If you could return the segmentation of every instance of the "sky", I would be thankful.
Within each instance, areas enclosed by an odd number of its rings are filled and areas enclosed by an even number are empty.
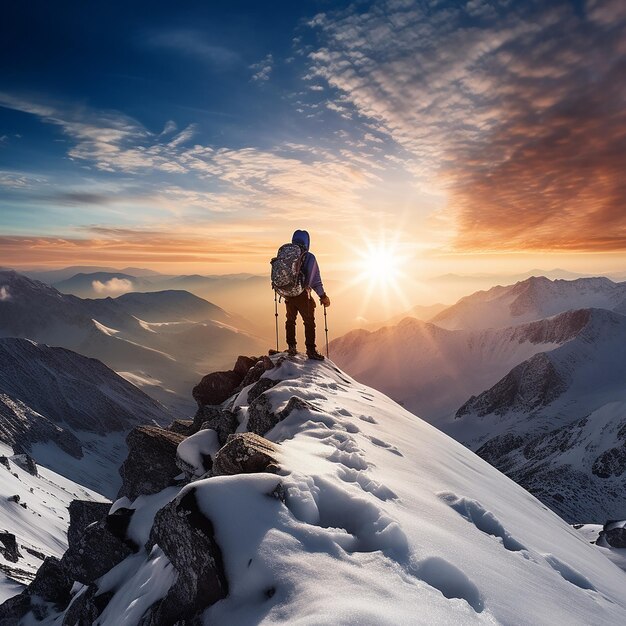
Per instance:
[[[74,265],[142,266],[172,273],[267,272],[269,259],[296,227],[309,229],[318,259],[333,272],[374,247],[396,257],[413,273],[428,275],[561,268],[584,273],[626,271],[626,5],[622,0],[417,2],[405,0],[338,2],[319,0],[256,2],[138,2],[89,3],[36,1],[6,4],[0,26],[0,264],[17,268]]]

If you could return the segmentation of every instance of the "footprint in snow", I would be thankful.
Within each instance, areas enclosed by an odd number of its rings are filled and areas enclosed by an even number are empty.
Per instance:
[[[398,449],[398,448],[382,440],[372,436],[367,438],[375,445],[381,447],[398,456],[404,456]]]
[[[473,524],[477,529],[486,534],[499,538],[506,549],[514,552],[525,550],[525,546],[514,538],[510,534],[492,512],[486,510],[478,501],[468,498],[458,496],[450,492],[442,492],[437,495],[442,500],[469,522]]]
[[[596,591],[596,589],[590,581],[576,570],[562,561],[552,554],[545,554],[544,557],[546,561],[550,566],[553,569],[567,581],[576,586],[582,589]]]
[[[371,424],[376,424],[378,423],[376,419],[371,416],[364,415],[360,415],[359,418],[361,420]]]

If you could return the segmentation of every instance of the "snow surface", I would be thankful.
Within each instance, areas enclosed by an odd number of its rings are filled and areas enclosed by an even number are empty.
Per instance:
[[[4,465],[0,465],[0,531],[6,531],[15,534],[21,556],[16,564],[8,561],[0,553],[0,603],[22,591],[24,585],[31,581],[42,562],[41,558],[26,550],[30,549],[43,555],[60,557],[67,548],[67,529],[69,522],[68,506],[73,499],[82,499],[102,502],[106,500],[103,496],[43,467],[38,466],[39,477],[33,476],[11,461],[12,449],[4,444],[0,444],[0,455],[9,457],[10,472]],[[27,509],[19,504],[7,499],[14,495],[18,495],[21,503],[26,503]]]
[[[626,575],[583,537],[523,489],[461,445],[407,411],[387,397],[351,379],[331,362],[309,362],[298,357],[265,374],[279,383],[266,393],[274,410],[280,410],[293,395],[309,402],[312,408],[295,410],[266,436],[279,444],[280,473],[216,477],[195,481],[182,490],[194,488],[201,508],[214,525],[216,539],[222,550],[230,594],[204,612],[204,624],[403,624],[617,624],[626,622]],[[129,624],[155,599],[164,595],[175,576],[162,554],[138,552],[107,573],[105,588],[118,590],[99,621],[108,625]],[[119,500],[113,508],[132,505],[136,510],[129,533],[135,538],[146,540],[156,510],[177,495],[177,488],[172,487],[152,496]],[[235,399],[240,408],[241,429],[245,428],[247,409],[244,392]],[[281,484],[285,502],[275,495]]]

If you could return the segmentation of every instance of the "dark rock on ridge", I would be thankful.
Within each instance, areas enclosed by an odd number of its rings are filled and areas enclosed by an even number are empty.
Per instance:
[[[127,442],[129,450],[128,456],[120,470],[123,482],[117,498],[125,496],[132,500],[141,495],[156,493],[160,491],[171,484],[180,471],[176,464],[176,449],[179,443],[184,439],[183,435],[154,426],[141,426],[132,430],[127,437]]]
[[[104,518],[107,514],[112,504],[82,500],[73,500],[68,507],[70,519],[68,530],[68,541],[69,545],[73,545],[79,540],[87,526]]]
[[[203,377],[199,384],[193,388],[192,394],[197,403],[200,408],[206,405],[220,405],[232,395],[239,384],[242,380],[243,376],[236,372],[232,371],[221,371],[210,373]]]
[[[216,454],[212,472],[214,476],[275,471],[279,468],[277,458],[278,446],[272,442],[256,434],[248,432],[230,435],[227,442]]]
[[[15,563],[22,557],[17,545],[16,536],[12,533],[4,531],[5,532],[0,532],[0,552],[4,557],[8,561]]]

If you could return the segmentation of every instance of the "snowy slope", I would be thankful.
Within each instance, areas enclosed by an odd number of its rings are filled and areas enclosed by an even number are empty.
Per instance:
[[[457,412],[456,418],[441,428],[470,447],[539,497],[553,509],[573,522],[589,522],[623,517],[626,492],[623,479],[626,471],[626,346],[626,316],[594,308],[590,312],[590,321],[575,339],[551,351],[535,356],[516,367],[490,389],[471,399]]]
[[[506,327],[541,319],[572,309],[589,308],[604,308],[612,310],[626,302],[626,283],[616,283],[604,277],[592,278],[581,278],[574,280],[551,280],[542,276],[530,278],[510,286],[497,286],[485,291],[480,291],[463,298],[431,319],[434,324],[449,329],[477,329]]]
[[[184,417],[195,408],[190,398],[190,390],[201,375],[209,369],[221,369],[231,364],[235,356],[247,350],[265,351],[266,343],[233,326],[240,318],[234,318],[220,308],[191,294],[180,291],[170,291],[147,294],[126,294],[122,297],[87,300],[63,294],[48,286],[11,271],[1,271],[0,284],[7,296],[0,303],[0,337],[23,337],[51,345],[61,346],[100,360],[116,371],[126,373],[133,382],[143,382],[144,391]],[[138,315],[144,315],[148,321]]]
[[[565,313],[556,317],[511,328],[480,330],[447,330],[435,325],[408,318],[396,325],[369,332],[365,330],[353,331],[331,342],[331,355],[338,365],[360,380],[384,392],[413,412],[435,424],[439,418],[452,414],[469,397],[490,387],[514,366],[535,354],[554,348],[575,337],[588,321],[588,314],[584,313]]]
[[[29,451],[37,461],[59,473],[108,495],[116,494],[120,479],[116,470],[126,455],[125,436],[133,426],[155,422],[164,426],[173,419],[165,408],[97,360],[87,358],[63,348],[53,348],[24,339],[0,338],[0,441],[8,445],[17,445]]]
[[[74,499],[105,501],[102,496],[51,471],[39,466],[37,476],[32,476],[11,460],[12,451],[10,447],[0,443],[0,455],[8,457],[9,470],[4,464],[0,464],[0,531],[8,531],[16,536],[20,556],[16,562],[9,561],[0,552],[0,602],[20,592],[24,584],[30,582],[45,556],[61,556],[67,547],[67,538],[66,534],[69,521],[68,505]],[[8,500],[8,498],[18,494],[20,503]],[[21,503],[26,503],[26,508],[21,507]]]
[[[221,551],[230,594],[204,612],[204,624],[476,624],[617,624],[626,622],[625,574],[575,531],[524,490],[460,444],[408,412],[383,395],[351,379],[329,362],[315,363],[297,359],[287,360],[264,375],[280,382],[265,394],[275,412],[296,396],[310,405],[296,410],[265,435],[280,444],[278,474],[243,474],[200,479],[183,488],[186,493],[193,489],[202,514],[210,520]],[[137,624],[150,605],[164,596],[177,574],[157,545],[149,556],[143,547],[97,581],[99,591],[113,594],[97,623],[117,626]],[[128,533],[141,547],[146,544],[155,511],[180,493],[176,486],[157,494],[138,497]],[[247,426],[246,389],[234,401],[232,408],[240,407],[241,431]],[[281,483],[284,500],[269,496]],[[114,509],[131,504],[125,498],[114,505]]]

